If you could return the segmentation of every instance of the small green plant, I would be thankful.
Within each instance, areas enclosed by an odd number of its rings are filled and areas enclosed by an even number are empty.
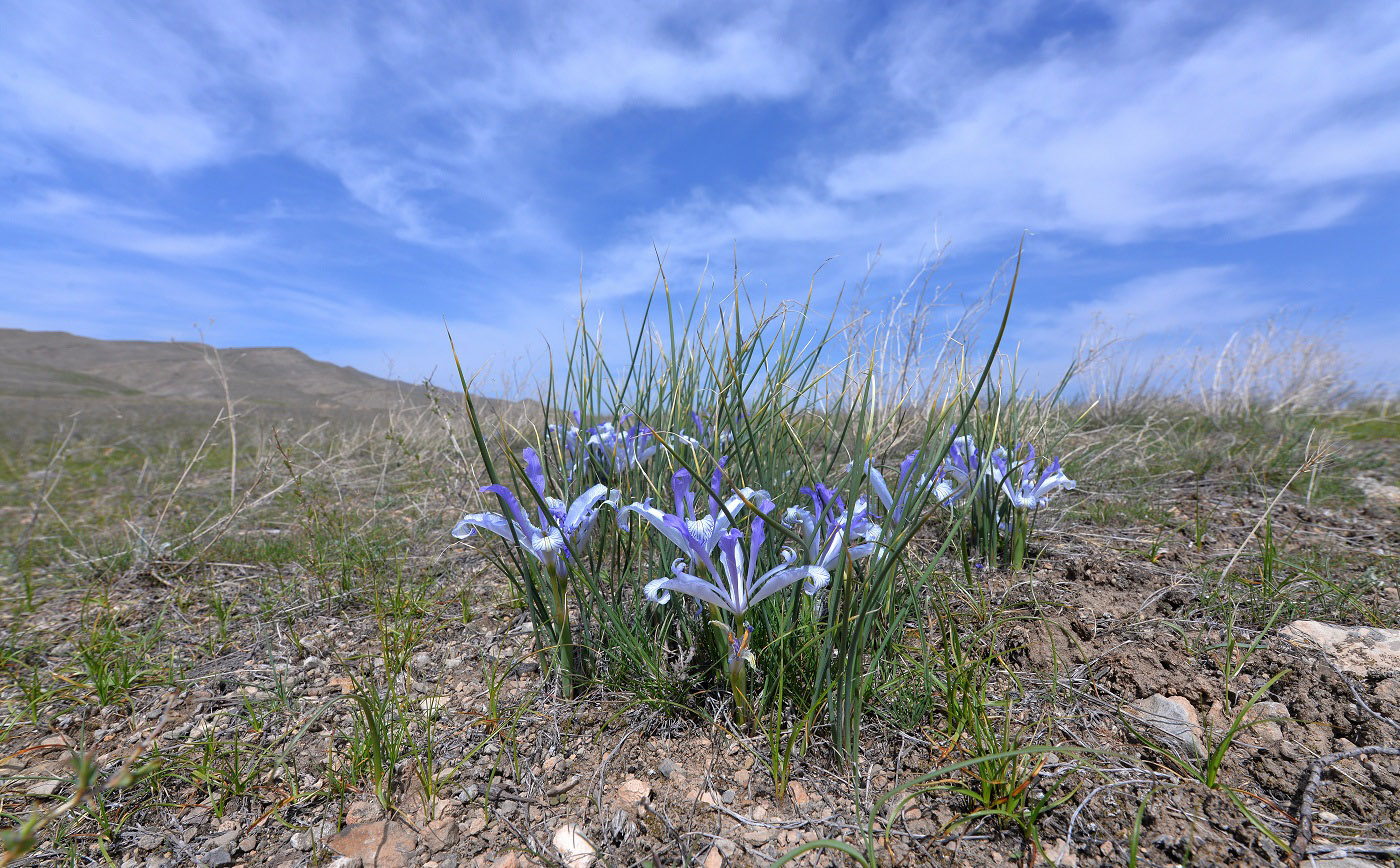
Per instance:
[[[1276,683],[1287,674],[1285,670],[1274,675],[1251,694],[1238,710],[1223,733],[1206,733],[1206,751],[1203,758],[1188,757],[1184,758],[1131,723],[1126,724],[1135,737],[1184,777],[1191,779],[1208,788],[1223,793],[1235,806],[1249,823],[1285,851],[1289,847],[1268,824],[1262,821],[1244,801],[1236,788],[1223,785],[1220,774],[1224,759],[1240,734],[1249,728],[1268,721],[1264,720],[1248,721],[1249,712]]]
[[[1028,761],[1053,750],[1058,755],[1072,755],[1086,752],[1074,746],[1033,745],[997,754],[978,756],[940,766],[934,770],[901,783],[885,793],[872,805],[864,825],[860,830],[864,847],[859,847],[843,840],[825,839],[807,842],[787,851],[771,864],[772,868],[778,868],[809,852],[821,850],[834,850],[842,853],[863,868],[877,868],[881,863],[877,841],[879,837],[877,818],[882,817],[894,818],[900,816],[907,805],[929,790],[944,786],[944,781],[954,775],[980,763],[1000,764],[1017,758]]]
[[[244,796],[254,791],[260,778],[268,769],[266,753],[245,743],[241,738],[220,739],[216,727],[211,727],[200,744],[201,755],[189,766],[189,776],[203,788],[217,816],[222,816],[230,800]]]
[[[218,635],[221,640],[227,640],[229,623],[234,607],[234,601],[227,599],[216,589],[211,589],[209,603],[211,613],[215,616],[218,626]]]
[[[129,635],[112,619],[104,617],[98,620],[90,637],[81,644],[75,654],[80,666],[84,684],[92,691],[97,701],[104,705],[125,702],[133,690],[154,681],[157,670],[149,664],[148,656],[160,628],[159,624],[143,635]]]

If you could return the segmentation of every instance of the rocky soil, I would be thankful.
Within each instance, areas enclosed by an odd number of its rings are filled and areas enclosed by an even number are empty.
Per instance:
[[[971,805],[946,785],[871,818],[879,798],[900,783],[970,756],[966,742],[948,739],[936,708],[916,727],[878,716],[867,728],[857,775],[844,774],[819,735],[795,757],[786,793],[776,792],[768,741],[732,728],[720,693],[699,695],[687,710],[646,707],[624,693],[597,686],[572,703],[560,700],[534,657],[528,623],[506,599],[504,579],[469,547],[443,547],[414,553],[413,568],[431,575],[402,648],[403,671],[386,666],[386,613],[370,604],[285,594],[307,579],[290,572],[271,585],[255,564],[206,564],[199,574],[235,599],[237,629],[207,652],[213,621],[205,604],[174,604],[180,565],[149,561],[105,580],[100,594],[110,619],[133,632],[154,629],[150,654],[183,661],[173,684],[134,680],[104,704],[90,690],[69,692],[26,714],[25,669],[74,680],[92,621],[92,588],[2,618],[7,645],[2,805],[7,827],[43,812],[56,813],[21,864],[110,864],[120,866],[409,866],[765,865],[804,843],[833,838],[873,849],[880,864],[1021,865],[1200,865],[1280,864],[1294,854],[1334,868],[1353,868],[1400,854],[1400,653],[1395,555],[1400,549],[1400,513],[1377,492],[1364,504],[1319,509],[1290,492],[1275,511],[1272,529],[1286,563],[1275,588],[1253,555],[1240,562],[1227,607],[1214,580],[1267,504],[1259,497],[1208,494],[1214,522],[1198,548],[1190,527],[1088,522],[1073,512],[1040,536],[1042,547],[1028,572],[982,571],[979,582],[1007,622],[995,649],[1002,673],[988,689],[1008,710],[1020,744],[1040,746],[1026,793],[1062,802],[1036,819],[1034,841],[1014,828],[965,819]],[[413,746],[384,769],[379,786],[351,762],[375,737]],[[389,696],[414,712],[376,734],[366,725],[366,695]],[[74,757],[95,762],[98,797],[57,816],[75,788]],[[848,865],[847,857],[827,848],[801,855],[797,865]],[[1176,516],[1191,516],[1204,496],[1197,490],[1168,505]],[[1232,738],[1211,779],[1212,754]],[[113,780],[124,769],[141,771],[136,782]],[[965,769],[938,779],[957,785]]]

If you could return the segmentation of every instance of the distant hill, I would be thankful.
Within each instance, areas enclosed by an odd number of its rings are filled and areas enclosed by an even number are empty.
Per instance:
[[[81,337],[63,332],[39,332],[0,328],[0,398],[108,398],[127,399],[154,398],[223,403],[225,393],[213,363],[216,355],[227,378],[230,395],[236,402],[267,407],[283,406],[303,410],[381,410],[423,399],[423,387],[377,377],[349,367],[318,361],[295,349],[283,347],[234,348],[218,349],[191,342],[113,341]]]

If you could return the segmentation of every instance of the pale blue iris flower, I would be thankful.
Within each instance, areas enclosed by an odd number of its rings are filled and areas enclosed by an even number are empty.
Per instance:
[[[963,494],[963,486],[950,476],[947,463],[941,465],[931,473],[926,473],[916,478],[912,475],[921,452],[914,450],[901,462],[898,480],[892,494],[883,476],[875,466],[873,459],[866,462],[866,475],[872,491],[883,508],[882,516],[896,523],[902,521],[911,501],[926,496],[925,504],[932,502],[949,506]]]
[[[597,458],[614,472],[622,472],[639,467],[650,459],[660,448],[660,440],[656,431],[640,422],[629,427],[625,426],[625,418],[620,423],[604,422],[590,428],[584,444]]]
[[[1003,447],[997,447],[991,454],[991,478],[1015,509],[1034,510],[1044,506],[1052,495],[1061,490],[1073,490],[1077,484],[1065,475],[1060,466],[1058,457],[1053,458],[1050,464],[1042,471],[1037,470],[1035,448],[1029,444],[1022,444],[1026,450],[1026,458],[1017,462]]]
[[[948,454],[939,469],[943,477],[934,487],[934,497],[938,502],[950,505],[954,504],[978,486],[982,470],[982,456],[971,437],[965,434],[954,439],[949,449]]]
[[[551,424],[547,426],[548,434],[552,437],[560,439],[565,454],[571,458],[577,454],[580,441],[580,434],[581,414],[577,409],[571,413],[575,423],[570,426]]]
[[[800,492],[809,496],[814,504],[812,510],[797,506],[788,508],[784,515],[784,524],[795,529],[804,541],[806,562],[824,579],[820,584],[826,584],[844,549],[849,560],[857,560],[874,554],[878,548],[881,529],[874,521],[864,497],[859,498],[849,515],[841,498],[825,485],[819,483],[813,488],[803,487]]]
[[[698,413],[691,411],[690,416],[698,438],[682,438],[697,447],[702,443],[709,443],[711,434],[710,427]],[[724,430],[718,433],[718,446],[723,447],[733,442],[734,438],[733,432],[729,430]]]
[[[574,425],[549,424],[548,431],[550,436],[560,441],[566,456],[575,460],[583,451],[609,471],[619,473],[639,467],[651,458],[660,449],[661,443],[657,432],[641,422],[629,426],[625,424],[631,415],[625,416],[618,422],[602,422],[584,430],[580,428],[581,414],[573,410]]]
[[[721,507],[715,493],[720,491],[726,459],[721,459],[710,480],[707,513],[697,509],[692,474],[684,468],[679,469],[672,477],[674,513],[666,513],[652,506],[651,498],[622,507],[618,513],[619,526],[626,531],[628,514],[635,513],[652,525],[689,558],[707,566],[722,536],[731,526],[731,519],[748,504],[768,500],[767,492],[745,487],[726,500]]]
[[[804,592],[814,596],[830,579],[825,571],[811,565],[794,565],[796,554],[789,549],[783,550],[783,559],[775,568],[757,575],[757,567],[765,536],[765,520],[761,516],[753,518],[746,548],[743,531],[731,527],[718,538],[719,556],[717,560],[697,557],[706,567],[707,577],[691,574],[685,559],[677,559],[672,566],[673,576],[657,578],[646,585],[644,591],[648,599],[659,604],[668,603],[674,591],[727,611],[741,621],[750,608],[799,581],[804,581]],[[757,507],[765,515],[773,509],[773,503],[765,499]]]
[[[451,533],[457,539],[468,539],[483,529],[518,544],[525,553],[538,561],[560,580],[567,576],[569,562],[585,547],[592,536],[604,503],[615,507],[617,495],[601,484],[591,487],[566,507],[562,500],[545,495],[546,478],[539,458],[534,449],[526,448],[523,453],[527,478],[545,506],[537,509],[538,523],[532,522],[514,493],[501,484],[482,486],[481,492],[496,494],[506,506],[509,516],[493,512],[468,514],[459,521]]]

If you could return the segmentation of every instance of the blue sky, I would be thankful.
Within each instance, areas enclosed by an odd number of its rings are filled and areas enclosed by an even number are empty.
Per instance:
[[[4,1],[0,51],[0,324],[109,338],[194,339],[196,322],[216,345],[293,345],[319,358],[413,379],[448,365],[444,316],[470,368],[491,362],[498,373],[561,335],[583,292],[604,318],[640,310],[662,249],[673,287],[728,286],[736,253],[750,288],[773,299],[804,295],[814,272],[820,305],[860,279],[878,248],[873,295],[901,289],[936,249],[948,245],[935,281],[953,296],[979,294],[1029,231],[1012,336],[1030,363],[1052,368],[1097,322],[1157,345],[1217,340],[1284,307],[1320,327],[1341,320],[1340,337],[1364,376],[1400,383],[1400,3],[1061,2],[704,4],[30,3]]]

